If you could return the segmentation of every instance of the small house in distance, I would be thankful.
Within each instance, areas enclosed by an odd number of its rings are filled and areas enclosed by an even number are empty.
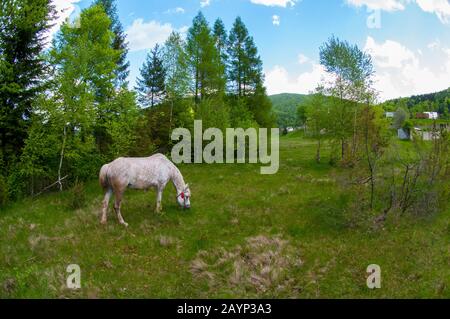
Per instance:
[[[410,130],[405,128],[401,128],[397,130],[398,138],[401,140],[411,140],[412,138]]]
[[[395,112],[386,112],[385,114],[386,118],[394,118],[395,114]]]
[[[436,120],[440,117],[439,116],[437,112],[424,112],[422,113],[417,113],[416,115],[416,119],[429,119]]]

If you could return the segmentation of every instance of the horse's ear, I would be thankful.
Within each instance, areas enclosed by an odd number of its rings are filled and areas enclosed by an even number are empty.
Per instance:
[[[189,188],[189,184],[186,184],[185,189],[186,190],[190,189]]]

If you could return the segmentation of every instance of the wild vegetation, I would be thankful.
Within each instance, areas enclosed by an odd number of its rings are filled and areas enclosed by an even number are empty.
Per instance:
[[[269,97],[273,105],[273,110],[277,118],[277,124],[280,129],[284,129],[290,127],[295,128],[299,127],[303,124],[302,117],[298,116],[297,109],[304,101],[307,97],[307,95],[297,94],[293,94],[285,93],[283,94],[271,95]]]
[[[448,120],[450,119],[450,88],[440,92],[414,96],[406,98],[401,98],[387,101],[381,104],[388,111],[395,111],[400,108],[405,110],[409,112],[412,118],[416,113],[427,112],[437,112],[440,114],[440,118]]]
[[[65,22],[48,48],[45,40],[56,12],[48,0],[5,0],[0,5],[0,144],[0,243],[0,296],[5,297],[436,297],[449,297],[449,255],[450,135],[442,128],[429,143],[416,138],[404,143],[395,138],[395,128],[403,127],[413,111],[409,106],[397,112],[392,124],[384,115],[390,104],[378,105],[373,83],[374,69],[371,57],[357,46],[333,36],[320,47],[320,62],[332,80],[321,82],[310,96],[282,95],[273,98],[275,109],[265,91],[261,60],[253,39],[242,20],[237,17],[228,33],[220,18],[211,25],[200,11],[194,19],[185,38],[175,32],[149,52],[134,90],[128,82],[127,42],[113,0],[99,0],[82,12],[75,22]],[[96,179],[101,165],[121,156],[148,156],[156,152],[169,154],[172,144],[170,137],[174,128],[183,127],[192,131],[194,120],[203,119],[203,127],[269,128],[275,125],[277,113],[280,127],[300,127],[304,129],[283,137],[281,145],[280,171],[273,176],[259,175],[259,166],[251,164],[219,165],[179,165],[192,191],[192,210],[188,212],[178,210],[173,197],[165,195],[162,214],[152,214],[153,196],[132,192],[121,210],[130,226],[127,230],[113,222],[103,227],[99,222],[102,195]],[[65,266],[79,263],[83,272],[83,289],[76,291],[65,289]],[[366,288],[366,266],[375,263],[382,265],[384,290],[371,291]],[[440,107],[443,94],[434,96]]]
[[[52,185],[61,189],[78,181],[88,181],[98,174],[98,169],[102,164],[120,156],[148,156],[157,151],[167,153],[171,145],[170,132],[177,127],[192,129],[194,119],[202,119],[205,127],[255,127],[272,127],[275,121],[263,84],[262,63],[253,39],[242,20],[237,17],[229,33],[219,18],[211,27],[200,11],[194,19],[185,39],[178,32],[173,32],[166,42],[155,46],[142,67],[135,91],[129,89],[126,38],[113,0],[98,0],[82,12],[75,22],[65,22],[47,50],[49,31],[56,13],[50,1],[8,0],[1,3],[0,20],[1,29],[0,42],[1,89],[0,94],[1,116],[0,139],[0,200],[4,202],[40,193]]]
[[[135,297],[160,298],[294,297],[305,298],[450,298],[450,276],[448,242],[450,238],[449,210],[441,209],[438,214],[420,216],[389,214],[385,224],[374,223],[378,213],[365,213],[355,206],[354,193],[343,186],[348,169],[314,161],[316,141],[296,132],[281,139],[280,157],[281,165],[279,173],[268,177],[259,174],[259,165],[247,164],[181,165],[180,170],[191,183],[192,207],[190,211],[181,210],[172,196],[163,197],[164,215],[154,214],[154,193],[129,191],[121,212],[130,225],[127,230],[120,225],[111,210],[107,227],[100,225],[98,216],[103,195],[97,181],[86,183],[83,190],[84,200],[79,195],[79,189],[47,194],[10,204],[2,209],[0,251],[0,297],[104,298],[108,297],[131,298]],[[382,289],[371,290],[366,287],[366,267],[374,262],[382,268]],[[82,289],[75,291],[66,288],[67,265],[80,264]],[[330,158],[331,146],[324,142],[323,157]],[[357,220],[365,220],[367,228],[355,227]],[[400,147],[406,152],[407,144],[401,142]],[[74,198],[78,199],[79,208],[73,206]],[[166,192],[173,192],[171,184]]]

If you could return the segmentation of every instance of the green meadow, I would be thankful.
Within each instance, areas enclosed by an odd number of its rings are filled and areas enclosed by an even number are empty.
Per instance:
[[[259,175],[260,165],[181,165],[181,170],[192,191],[192,210],[182,210],[176,205],[173,185],[167,186],[163,198],[163,214],[154,213],[155,195],[153,191],[126,191],[121,213],[130,226],[125,228],[119,224],[111,206],[106,227],[98,223],[103,193],[96,180],[86,184],[83,192],[64,191],[44,194],[33,199],[25,199],[2,208],[0,215],[0,298],[7,298],[316,298],[450,298],[450,210],[444,211],[426,219],[390,217],[382,228],[352,227],[347,222],[347,215],[360,213],[352,211],[338,177],[344,169],[314,162],[315,143],[296,134],[281,138],[279,173],[271,176]],[[367,266],[375,263],[381,267],[382,288],[373,290],[366,287]],[[77,263],[81,269],[81,289],[71,291],[66,287],[67,267]]]

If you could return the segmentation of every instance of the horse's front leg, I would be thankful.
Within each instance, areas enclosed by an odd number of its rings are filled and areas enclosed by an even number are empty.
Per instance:
[[[158,187],[157,190],[156,203],[156,207],[155,212],[157,213],[161,213],[162,211],[162,197],[163,189],[162,187]]]

